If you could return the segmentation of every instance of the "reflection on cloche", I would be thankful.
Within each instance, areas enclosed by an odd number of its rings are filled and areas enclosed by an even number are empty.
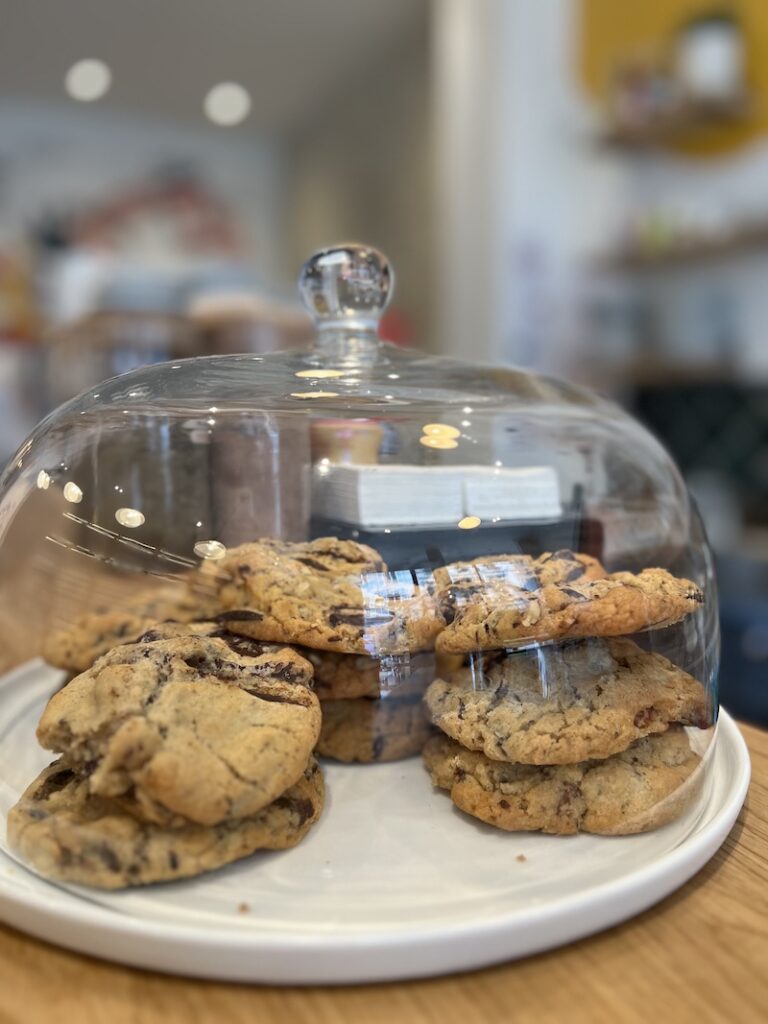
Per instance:
[[[578,387],[517,369],[478,366],[393,347],[378,340],[378,320],[392,294],[394,278],[386,257],[370,247],[345,244],[316,253],[301,270],[300,289],[318,332],[309,350],[182,360],[138,369],[89,390],[49,415],[16,454],[0,480],[0,643],[6,651],[42,655],[35,671],[52,690],[71,677],[42,714],[37,738],[70,767],[66,780],[41,777],[10,820],[16,848],[44,874],[94,886],[119,886],[183,877],[180,864],[139,865],[132,879],[120,859],[97,867],[47,862],[21,835],[55,785],[92,810],[92,798],[117,800],[121,821],[148,821],[157,829],[220,827],[263,813],[279,816],[283,846],[299,844],[322,813],[322,759],[359,765],[416,758],[421,784],[431,779],[460,811],[505,832],[632,834],[671,824],[685,832],[694,820],[716,718],[719,657],[717,595],[709,547],[678,470],[658,441],[616,406]],[[422,788],[406,785],[409,820],[420,821]],[[206,862],[188,875],[221,866]]]

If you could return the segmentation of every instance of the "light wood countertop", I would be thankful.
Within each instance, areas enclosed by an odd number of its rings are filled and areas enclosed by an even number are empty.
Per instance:
[[[278,988],[232,985],[173,978],[121,967],[57,949],[0,925],[0,1024],[32,1024],[71,1021],[81,1024],[201,1024],[209,1022],[242,1024],[377,1024],[381,1022],[440,1024],[483,1022],[609,1024],[616,1022],[731,1022],[743,1024],[768,1021],[768,732],[744,726],[754,766],[749,797],[734,829],[714,859],[690,883],[655,907],[621,926],[556,951],[486,970],[426,981],[344,988]]]

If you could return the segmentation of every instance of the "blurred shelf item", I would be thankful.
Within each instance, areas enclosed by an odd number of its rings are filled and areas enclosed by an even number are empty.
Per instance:
[[[188,305],[187,312],[190,319],[195,325],[207,354],[223,354],[243,352],[257,353],[305,347],[311,343],[315,329],[305,311],[293,305],[248,290],[218,289],[204,291],[194,297]]]
[[[611,148],[632,151],[638,151],[687,142],[714,128],[732,125],[744,125],[754,112],[754,105],[750,97],[745,94],[727,99],[686,100],[674,105],[669,109],[637,121],[615,122],[607,125],[598,137],[600,144]]]
[[[764,685],[768,666],[768,562],[763,551],[761,556],[748,549],[718,553],[717,563],[722,635],[721,696],[735,714],[764,727],[768,726],[768,688]]]
[[[33,277],[29,259],[24,254],[10,250],[0,252],[0,342],[13,342],[32,343],[36,341],[40,326]]]
[[[677,362],[663,359],[646,358],[632,360],[621,367],[622,384],[637,388],[668,388],[691,387],[720,384],[733,378],[733,367],[728,364]]]
[[[61,327],[50,330],[45,337],[45,369],[42,382],[45,389],[47,406],[51,409],[100,381],[143,365],[202,354],[192,323],[179,313],[155,308],[144,311],[136,309],[106,309],[93,312]]]
[[[768,252],[768,219],[740,226],[734,229],[697,237],[682,234],[656,246],[632,244],[600,258],[596,261],[596,268],[602,271],[617,272],[628,272],[690,266],[747,255],[762,251]]]
[[[9,458],[13,451],[18,447],[47,409],[44,402],[40,385],[42,355],[38,346],[21,343],[9,343],[0,333],[0,459]]]
[[[751,525],[745,528],[742,535],[741,544],[741,554],[755,562],[761,562],[768,565],[768,526]],[[765,590],[768,594],[768,584]]]

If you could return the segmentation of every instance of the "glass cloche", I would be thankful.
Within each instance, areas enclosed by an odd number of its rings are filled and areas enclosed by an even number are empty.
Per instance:
[[[8,841],[18,858],[44,876],[106,889],[195,876],[264,849],[283,849],[302,842],[327,812],[334,761],[363,788],[379,762],[412,760],[420,773],[402,796],[474,829],[482,821],[497,858],[504,858],[503,833],[540,832],[545,845],[578,831],[610,836],[694,826],[715,730],[719,644],[716,588],[708,542],[679,472],[662,446],[618,407],[575,386],[515,369],[475,366],[380,343],[376,327],[394,286],[387,259],[370,247],[344,245],[316,253],[301,270],[300,291],[317,324],[317,343],[309,351],[187,359],[134,370],[87,391],[47,417],[13,457],[0,482],[0,654],[3,672],[30,661],[40,703],[36,738],[13,739],[15,706],[1,709],[6,744],[14,742],[15,804],[8,814]]]

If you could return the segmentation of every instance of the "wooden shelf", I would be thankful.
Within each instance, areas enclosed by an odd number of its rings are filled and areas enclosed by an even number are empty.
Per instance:
[[[682,238],[667,245],[656,247],[631,247],[608,254],[597,260],[597,268],[602,271],[627,272],[693,266],[747,255],[764,251],[768,254],[768,220],[742,227],[732,231],[708,237],[692,238]]]
[[[600,144],[611,148],[629,150],[645,150],[690,141],[714,128],[742,125],[749,120],[754,108],[750,98],[746,96],[724,102],[687,102],[674,108],[665,114],[636,125],[614,123],[608,125],[598,138]]]

